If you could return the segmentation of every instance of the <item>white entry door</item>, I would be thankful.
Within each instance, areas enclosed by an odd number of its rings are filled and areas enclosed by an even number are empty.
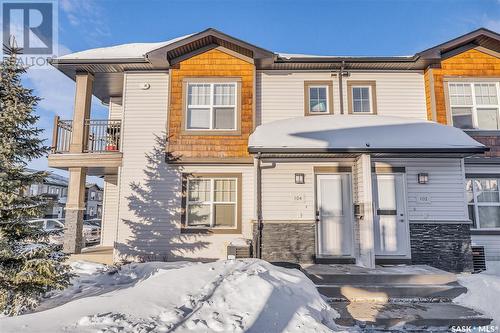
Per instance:
[[[408,224],[405,211],[405,197],[404,174],[373,174],[373,198],[375,206],[374,219],[374,228],[375,254],[379,256],[404,256],[408,255]]]
[[[348,256],[352,255],[352,209],[351,186],[350,174],[330,174],[326,175],[317,175],[317,216],[319,220],[318,225],[318,256]]]

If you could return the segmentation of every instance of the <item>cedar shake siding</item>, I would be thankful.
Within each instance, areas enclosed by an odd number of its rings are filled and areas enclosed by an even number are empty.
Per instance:
[[[213,49],[204,53],[194,56],[179,63],[175,68],[171,69],[171,78],[169,126],[168,152],[175,159],[181,162],[198,161],[210,161],[222,163],[228,160],[252,162],[247,150],[247,141],[254,127],[253,121],[254,95],[254,79],[255,68],[254,64],[234,55],[224,52],[219,49]],[[185,86],[186,80],[194,80],[199,79],[207,82],[214,77],[214,81],[226,78],[230,81],[233,80],[238,82],[237,96],[238,104],[238,117],[239,123],[234,133],[221,133],[205,131],[201,133],[190,133],[184,130],[185,118],[185,101],[186,97]]]
[[[472,49],[441,61],[441,68],[434,68],[426,70],[425,75],[426,101],[428,119],[436,121],[443,124],[451,124],[447,98],[445,90],[447,80],[451,81],[455,78],[463,80],[469,78],[475,81],[479,81],[482,79],[498,79],[500,82],[500,59],[492,52],[484,50]],[[500,157],[500,139],[499,135],[468,131],[469,135],[479,142],[491,148],[490,151],[484,154],[485,157]],[[431,94],[434,89],[434,96]]]
[[[425,75],[426,97],[428,119],[436,121],[443,124],[449,124],[449,119],[447,111],[444,86],[445,82],[444,77],[460,77],[483,78],[500,78],[500,58],[499,58],[476,49],[472,49],[441,61],[441,68],[437,68],[427,69]],[[433,83],[435,96],[434,101],[435,107],[436,119],[433,119],[431,86]],[[430,71],[432,71],[432,77]]]

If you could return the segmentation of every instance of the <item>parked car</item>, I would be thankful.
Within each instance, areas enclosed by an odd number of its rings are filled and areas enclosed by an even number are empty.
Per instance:
[[[63,242],[63,238],[64,220],[52,219],[37,219],[29,222],[38,224],[44,231],[54,232],[49,238],[50,242],[58,245],[62,246]],[[85,243],[84,246],[90,245],[94,245],[100,241],[100,237],[101,231],[100,227],[90,223],[84,220],[83,229],[83,238]],[[57,231],[62,231],[58,233]]]

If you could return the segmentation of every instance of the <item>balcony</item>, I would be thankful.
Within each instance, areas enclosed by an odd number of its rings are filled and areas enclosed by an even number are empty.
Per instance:
[[[99,176],[107,174],[116,174],[118,168],[121,164],[122,155],[120,151],[121,129],[121,120],[101,119],[85,119],[83,126],[83,145],[74,144],[73,133],[74,129],[72,120],[61,120],[57,115],[54,120],[53,143],[49,157],[49,166],[54,168],[67,169],[73,167],[86,167],[89,175],[94,175]]]

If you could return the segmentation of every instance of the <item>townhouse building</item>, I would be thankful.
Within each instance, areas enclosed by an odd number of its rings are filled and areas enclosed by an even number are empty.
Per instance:
[[[51,64],[77,83],[73,120],[54,119],[53,153],[49,157],[49,166],[70,171],[70,179],[66,209],[65,251],[78,254],[86,175],[104,176],[102,244],[113,247],[114,260],[211,260],[227,257],[227,247],[244,239],[252,245],[253,255],[270,261],[352,263],[373,267],[377,263],[427,264],[451,271],[470,271],[472,267],[471,244],[484,244],[489,260],[500,259],[500,202],[497,183],[500,173],[497,151],[500,67],[500,35],[484,28],[408,57],[356,57],[297,55],[270,51],[210,28],[201,32],[158,43],[135,43],[83,51],[56,58]],[[109,105],[109,119],[92,119],[90,106],[92,94]]]

